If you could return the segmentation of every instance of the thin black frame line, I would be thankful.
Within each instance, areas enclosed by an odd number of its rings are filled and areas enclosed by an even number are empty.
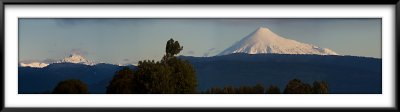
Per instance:
[[[1,43],[0,44],[2,48],[1,47],[1,52],[0,56],[1,58],[0,60],[2,68],[1,66],[0,71],[2,73],[1,80],[2,81],[1,86],[1,90],[0,90],[3,95],[1,95],[1,97],[3,100],[1,102],[1,110],[5,108],[5,93],[4,95],[5,91],[5,32],[4,34],[5,30],[4,17],[5,17],[4,10],[4,6],[3,1],[0,1],[0,24],[1,28],[0,29],[1,29],[0,34],[2,37],[0,40]]]
[[[300,111],[321,112],[319,111],[328,112],[348,111],[361,112],[398,112],[398,110],[394,108],[225,108],[227,107],[221,108],[68,108],[64,107],[62,108],[8,108],[4,109],[5,111],[10,112],[27,112],[25,111],[34,112],[73,112],[77,111],[90,112],[123,112],[142,111],[147,112],[162,111],[185,112],[189,111],[191,112],[195,112],[206,111],[204,112],[213,111],[221,111],[232,112],[245,111],[243,112],[252,111],[257,111],[261,112],[270,111]]]
[[[72,1],[68,2],[68,1],[61,2],[47,1],[46,0],[39,2],[29,1],[13,1],[11,2],[6,0],[4,5],[3,1],[5,0],[0,1],[0,7],[2,14],[0,14],[1,18],[0,19],[3,19],[0,23],[2,26],[3,24],[2,30],[0,33],[3,37],[0,41],[2,41],[3,47],[2,57],[1,61],[3,61],[2,65],[4,66],[4,6],[5,4],[21,4],[19,5],[28,4],[65,4],[63,5],[71,4],[75,5],[84,4],[120,4],[118,1],[118,3],[110,1],[109,2],[99,3],[99,1],[93,0],[95,1],[84,2],[86,1],[80,2]],[[397,32],[400,32],[400,23],[397,23],[398,20],[400,20],[400,3],[396,0],[395,1],[382,3],[387,4],[396,5],[395,20],[396,20],[395,25],[396,23],[395,30],[395,37],[397,37]],[[352,110],[354,111],[358,111],[362,112],[367,111],[387,111],[389,112],[398,111],[398,107],[397,94],[394,94],[395,96],[395,107],[393,108],[381,110],[379,108],[373,109],[369,109],[361,108],[364,110]],[[21,112],[29,110],[30,111],[35,111],[39,112],[46,111],[54,111],[56,110],[41,108],[31,108],[23,110],[14,108],[7,108],[4,110],[6,111]],[[331,6],[332,5],[339,4],[343,5],[350,4],[381,4],[376,2],[378,1],[365,3],[359,3],[359,1],[343,1],[341,2],[332,2]],[[398,45],[394,44],[395,49],[394,50],[395,61],[394,66],[397,67],[397,61],[396,57],[398,52],[397,49]],[[85,108],[63,108],[62,110],[58,110],[58,111],[62,111],[81,110],[81,109],[86,110]],[[344,109],[332,108],[334,109],[326,108],[331,110],[329,110],[323,109],[327,111],[339,111]],[[138,4],[142,4],[144,3],[130,2],[123,2],[123,0],[121,3]],[[395,93],[397,93],[398,89],[397,82],[395,81]],[[4,101],[4,94],[2,96],[3,99],[1,103],[3,104],[2,109],[4,109],[5,108]],[[322,4],[326,4],[331,2],[323,2],[319,1],[320,2],[315,4],[315,5]],[[135,111],[148,111],[150,110],[144,109],[138,109]],[[165,5],[170,3],[148,3],[151,4],[161,4]],[[210,110],[206,108],[202,108],[198,109],[195,109],[200,111],[203,110]],[[0,83],[2,84],[2,90],[0,90],[4,93],[4,83]],[[0,71],[4,73],[4,67],[0,69]],[[100,110],[94,110],[90,109],[87,111],[102,111]],[[268,4],[272,4],[274,5],[279,3],[275,3],[273,2],[271,3],[265,3]],[[310,111],[314,111],[316,109],[308,108]],[[397,70],[397,69],[393,70],[397,76]],[[110,109],[101,109],[105,111],[110,111]],[[396,42],[400,39],[395,39],[394,43],[398,43]],[[174,108],[174,110],[181,110],[183,110],[178,108]],[[158,109],[153,109],[153,111],[161,111]],[[303,3],[299,3],[302,4],[311,4],[307,2]],[[398,80],[398,78],[396,75],[394,80]],[[127,111],[125,110],[127,109],[118,109],[122,111]],[[197,3],[195,2],[191,2],[193,3],[188,3],[190,4]],[[239,4],[245,4],[247,3],[236,3]],[[2,81],[4,81],[4,75],[3,76],[3,77]],[[228,3],[221,3],[224,4],[230,4]],[[210,109],[214,111],[216,109]],[[284,3],[282,4],[289,5],[285,3]],[[278,110],[281,111],[286,111],[284,110]],[[127,110],[128,111],[133,111],[131,110]],[[232,1],[228,1],[226,2],[230,2]],[[292,4],[294,4],[293,2],[292,0]],[[247,1],[242,1],[245,2]],[[205,3],[208,4],[210,3]],[[221,109],[224,110],[226,109]],[[239,109],[234,109],[237,110]],[[233,111],[235,110],[230,110]]]
[[[382,21],[382,17],[368,17],[364,18],[360,17],[351,17],[353,18],[345,17],[340,17],[342,18],[337,17],[333,18],[329,17],[317,17],[313,18],[305,17],[295,17],[291,18],[287,17],[288,18],[280,17],[237,17],[231,16],[233,17],[111,17],[113,18],[105,17],[69,17],[71,18],[63,17],[58,18],[56,17],[18,17],[18,19],[381,19]]]
[[[273,4],[275,5],[280,4],[284,4],[288,5],[290,4],[294,5],[303,4],[317,4],[315,5],[322,4],[395,4],[399,1],[397,0],[376,0],[372,1],[350,0],[344,0],[326,1],[304,0],[299,1],[299,0],[284,1],[280,0],[271,0],[265,1],[255,0],[237,1],[233,1],[225,0],[227,1],[220,0],[222,1],[208,0],[133,0],[102,0],[104,1],[98,0],[57,0],[59,1],[53,0],[1,0],[4,2],[8,4],[75,4],[128,4],[206,4],[210,5],[217,4]]]
[[[351,19],[380,19],[378,18],[348,18]],[[280,18],[283,19],[305,19],[303,18]],[[99,18],[102,19],[111,19],[109,18]],[[167,18],[170,19],[177,19],[177,18]],[[213,18],[205,18],[206,19],[215,19]],[[312,19],[319,19],[317,18],[309,18]],[[90,18],[83,18],[86,19],[92,19]],[[192,19],[196,19],[198,18],[189,18]],[[236,19],[234,18],[227,18],[230,19]],[[34,19],[39,19],[37,18],[31,18]],[[116,19],[121,19],[119,18],[113,18]],[[45,19],[49,19],[47,18],[42,18]],[[126,18],[129,19],[133,19],[131,18]],[[251,18],[246,18],[249,19],[253,19]],[[336,19],[334,18],[330,18],[331,19]],[[382,39],[381,38],[381,43],[382,43]],[[203,19],[203,18],[199,18],[199,19]],[[326,18],[326,19],[330,19],[328,18]],[[179,19],[181,18],[178,18],[178,20]],[[381,54],[382,56],[382,51]],[[79,19],[81,19],[80,17]],[[98,17],[97,19],[99,19]],[[151,19],[153,19],[152,17]],[[342,19],[341,17],[340,19]],[[381,45],[382,48],[382,44]]]
[[[398,65],[398,61],[397,57],[399,52],[398,49],[399,51],[399,39],[396,39],[399,37],[400,27],[400,1],[397,1],[395,9],[395,20],[394,18],[395,23],[394,36],[395,34],[394,43],[394,61],[395,63],[393,64],[395,76],[394,80],[396,88],[395,86],[394,89],[395,93],[394,96],[395,100],[394,101],[395,104],[393,105],[395,106],[394,109],[398,111],[399,111],[398,96],[398,88],[399,90],[398,84],[400,84],[396,81],[399,81],[398,71],[397,69]]]
[[[270,19],[268,18],[146,18],[149,19]],[[135,18],[54,18],[57,19],[137,19]],[[381,18],[321,18],[324,19],[383,19]],[[275,19],[322,19],[320,18],[272,18]],[[51,18],[17,18],[20,19],[53,19]],[[382,42],[383,44],[382,38],[381,39],[381,50],[382,48],[382,44],[383,46]],[[382,27],[381,29],[381,36],[382,36]],[[382,55],[382,49],[381,51],[381,57]],[[144,18],[139,18],[142,19]],[[19,26],[18,28],[20,28]]]

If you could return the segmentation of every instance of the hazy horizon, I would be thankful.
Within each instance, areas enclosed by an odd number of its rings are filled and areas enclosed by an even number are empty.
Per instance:
[[[171,38],[178,41],[184,47],[179,55],[194,56],[214,56],[229,47],[255,30],[259,27],[266,27],[283,37],[304,43],[311,44],[324,48],[328,48],[342,55],[347,55],[368,57],[381,58],[381,19],[30,19],[19,19],[19,61],[49,61],[60,60],[72,53],[84,55],[87,59],[97,62],[112,63],[117,64],[136,63],[140,60],[160,60],[164,54],[166,42]]]

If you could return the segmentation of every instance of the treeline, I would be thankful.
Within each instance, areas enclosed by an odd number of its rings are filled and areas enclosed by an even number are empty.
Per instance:
[[[280,90],[277,86],[273,85],[272,85],[267,88],[266,88],[261,84],[257,84],[254,86],[242,86],[238,87],[228,86],[222,88],[218,87],[214,87],[203,92],[200,93],[205,94],[325,94],[329,93],[328,86],[326,82],[324,81],[315,81],[312,86],[310,84],[304,83],[301,80],[297,79],[293,79],[288,83],[283,91]]]
[[[241,86],[237,88],[236,88],[232,86],[228,86],[221,88],[217,87],[213,87],[210,89],[200,93],[205,94],[265,94],[267,92],[265,88],[260,84],[258,84],[254,86]],[[275,86],[270,86],[271,90],[268,90],[268,92],[271,92],[273,94],[279,94],[280,89]]]

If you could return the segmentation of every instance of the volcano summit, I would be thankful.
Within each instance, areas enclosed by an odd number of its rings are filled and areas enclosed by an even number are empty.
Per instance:
[[[307,54],[328,55],[338,55],[337,53],[327,48],[321,48],[317,46],[300,42],[282,37],[273,32],[269,29],[265,27],[259,27],[258,29],[241,40],[237,42],[219,54],[217,55],[225,55],[235,53],[259,54],[265,53],[286,54]]]

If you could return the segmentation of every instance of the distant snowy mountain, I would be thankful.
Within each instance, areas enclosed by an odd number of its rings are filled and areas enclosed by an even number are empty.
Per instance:
[[[322,48],[309,44],[302,43],[294,40],[284,38],[276,34],[269,29],[264,27],[260,27],[255,31],[244,38],[219,54],[217,55],[225,55],[235,53],[259,54],[264,53],[288,54],[308,54],[329,55],[338,55],[337,53],[327,48]]]
[[[23,67],[27,67],[38,68],[42,68],[47,66],[50,64],[38,62],[33,62],[31,63],[20,63],[20,66]]]
[[[39,68],[43,68],[51,64],[58,63],[69,63],[80,64],[89,65],[93,65],[97,64],[92,61],[87,60],[84,56],[76,54],[71,54],[70,56],[63,59],[62,60],[50,63],[45,63],[37,61],[31,62],[27,63],[29,62],[20,62],[19,65],[21,67],[26,67]]]
[[[60,61],[56,62],[57,63],[73,63],[80,64],[91,65],[95,65],[95,63],[86,59],[84,56],[76,54],[71,54],[70,56],[65,58]]]

